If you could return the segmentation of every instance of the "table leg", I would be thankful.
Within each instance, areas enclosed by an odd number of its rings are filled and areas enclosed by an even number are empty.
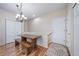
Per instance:
[[[27,42],[27,38],[25,37],[21,37],[21,42]]]
[[[33,50],[36,50],[37,46],[36,44],[37,40],[37,38],[33,38],[35,39],[32,39],[32,46]]]

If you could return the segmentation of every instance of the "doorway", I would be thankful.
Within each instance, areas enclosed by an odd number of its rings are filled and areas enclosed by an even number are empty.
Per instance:
[[[21,23],[19,22],[14,21],[16,20],[8,19],[7,17],[6,22],[6,27],[5,25],[6,29],[6,37],[5,44],[9,43],[14,42],[16,38],[20,38],[21,37],[17,36],[21,34]]]

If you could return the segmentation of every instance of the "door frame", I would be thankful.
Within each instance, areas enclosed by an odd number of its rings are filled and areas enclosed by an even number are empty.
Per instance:
[[[75,33],[77,29],[75,29],[76,23],[77,18],[76,20],[77,16],[75,13],[77,13],[75,11],[76,9],[79,5],[79,3],[75,3],[74,5],[75,5],[73,9],[74,11],[74,55],[76,56],[77,55],[78,57],[77,52],[77,45],[76,47],[77,43],[76,44],[77,37],[77,33]]]
[[[17,22],[14,17],[14,20],[13,18],[5,17],[5,43],[4,43],[6,47],[6,44],[8,44],[6,40],[8,39],[6,39],[7,37],[6,28],[6,24],[7,20],[15,22]],[[21,24],[21,34],[22,32],[22,22]],[[24,30],[23,29],[23,31],[24,31]]]

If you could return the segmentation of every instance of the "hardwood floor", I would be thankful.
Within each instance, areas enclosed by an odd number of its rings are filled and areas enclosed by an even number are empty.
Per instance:
[[[9,43],[11,44],[7,44],[5,47],[5,45],[0,47],[0,56],[25,56],[25,55],[20,48],[16,47],[15,48],[15,43]],[[28,56],[43,56],[47,50],[46,48],[39,46],[37,46],[37,50],[31,52]]]

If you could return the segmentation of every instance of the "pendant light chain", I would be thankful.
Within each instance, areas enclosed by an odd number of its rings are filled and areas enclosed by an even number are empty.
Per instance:
[[[28,18],[24,16],[23,13],[22,9],[23,7],[21,2],[20,4],[18,4],[16,5],[17,9],[17,11],[16,20],[22,22],[26,20]]]

